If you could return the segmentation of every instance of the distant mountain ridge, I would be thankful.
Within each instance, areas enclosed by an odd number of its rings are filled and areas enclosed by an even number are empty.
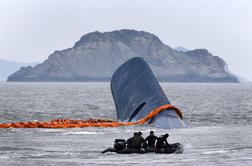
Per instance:
[[[205,49],[197,49],[184,52],[182,51],[178,51],[165,44],[156,36],[148,32],[131,30],[119,30],[115,31],[102,33],[97,31],[82,36],[80,40],[75,43],[73,47],[60,51],[56,51],[47,58],[44,62],[33,67],[24,67],[8,77],[8,81],[109,81],[116,68],[130,58],[139,56],[144,58],[150,65],[157,78],[162,81],[179,82],[238,82],[237,78],[228,72],[225,67],[226,63],[221,58],[214,56]]]
[[[25,66],[33,66],[37,64],[38,63],[22,63],[10,61],[8,60],[0,59],[0,81],[6,81],[8,76],[18,70],[20,67]]]

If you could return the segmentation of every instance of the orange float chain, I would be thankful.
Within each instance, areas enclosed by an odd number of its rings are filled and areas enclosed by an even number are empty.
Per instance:
[[[80,120],[60,119],[54,119],[50,121],[42,122],[36,121],[38,122],[32,122],[30,121],[26,122],[8,123],[4,123],[0,124],[0,128],[73,128],[94,127],[111,127],[126,126],[139,125],[143,124],[151,119],[157,115],[161,112],[167,110],[172,110],[176,111],[176,112],[181,119],[182,119],[182,114],[180,110],[174,106],[169,104],[167,104],[159,107],[150,112],[147,116],[137,121],[133,122],[121,122],[103,119],[96,119]]]

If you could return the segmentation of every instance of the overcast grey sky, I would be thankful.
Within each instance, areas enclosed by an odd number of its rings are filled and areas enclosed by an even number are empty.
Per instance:
[[[210,52],[223,58],[228,64],[230,71],[252,81],[252,0],[151,0],[51,0],[0,0],[0,59],[6,59],[21,62],[38,62],[44,60],[55,50],[59,50],[71,47],[80,37],[86,33],[98,30],[102,32],[120,29],[132,29],[148,31],[158,36],[163,42],[172,47],[181,46],[189,49],[200,48],[207,48]]]

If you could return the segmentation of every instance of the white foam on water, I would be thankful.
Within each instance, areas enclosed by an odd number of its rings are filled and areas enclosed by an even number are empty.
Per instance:
[[[224,150],[217,150],[215,151],[208,151],[201,153],[204,154],[217,154],[224,153],[228,153],[230,151]]]
[[[91,135],[104,134],[102,132],[98,132],[84,131],[69,131],[71,132],[62,133],[62,135]]]
[[[193,148],[192,144],[187,143],[182,146],[185,148]]]
[[[31,157],[42,157],[50,154],[51,153],[45,152],[44,153],[32,154]]]
[[[11,158],[8,156],[0,156],[0,159],[5,160],[7,160]]]
[[[56,133],[66,131],[63,129],[41,129],[41,132]]]

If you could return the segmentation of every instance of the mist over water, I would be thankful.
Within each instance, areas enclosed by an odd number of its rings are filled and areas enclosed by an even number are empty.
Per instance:
[[[0,165],[79,165],[115,165],[119,164],[130,165],[166,165],[170,164],[175,165],[251,165],[252,159],[252,84],[219,84],[191,83],[187,84],[179,83],[160,83],[172,104],[180,108],[183,112],[186,128],[167,130],[156,128],[149,125],[112,128],[92,128],[70,129],[0,129]],[[116,114],[109,86],[109,83],[12,83],[0,82],[0,123],[4,123],[22,121],[31,121],[35,120],[44,121],[56,118],[87,119],[90,118],[107,118],[116,120]],[[100,154],[100,152],[106,148],[113,145],[114,138],[129,138],[134,131],[143,131],[144,138],[153,129],[158,136],[167,132],[171,135],[168,140],[170,143],[181,142],[184,146],[184,154],[133,154],[121,155],[113,153]]]

